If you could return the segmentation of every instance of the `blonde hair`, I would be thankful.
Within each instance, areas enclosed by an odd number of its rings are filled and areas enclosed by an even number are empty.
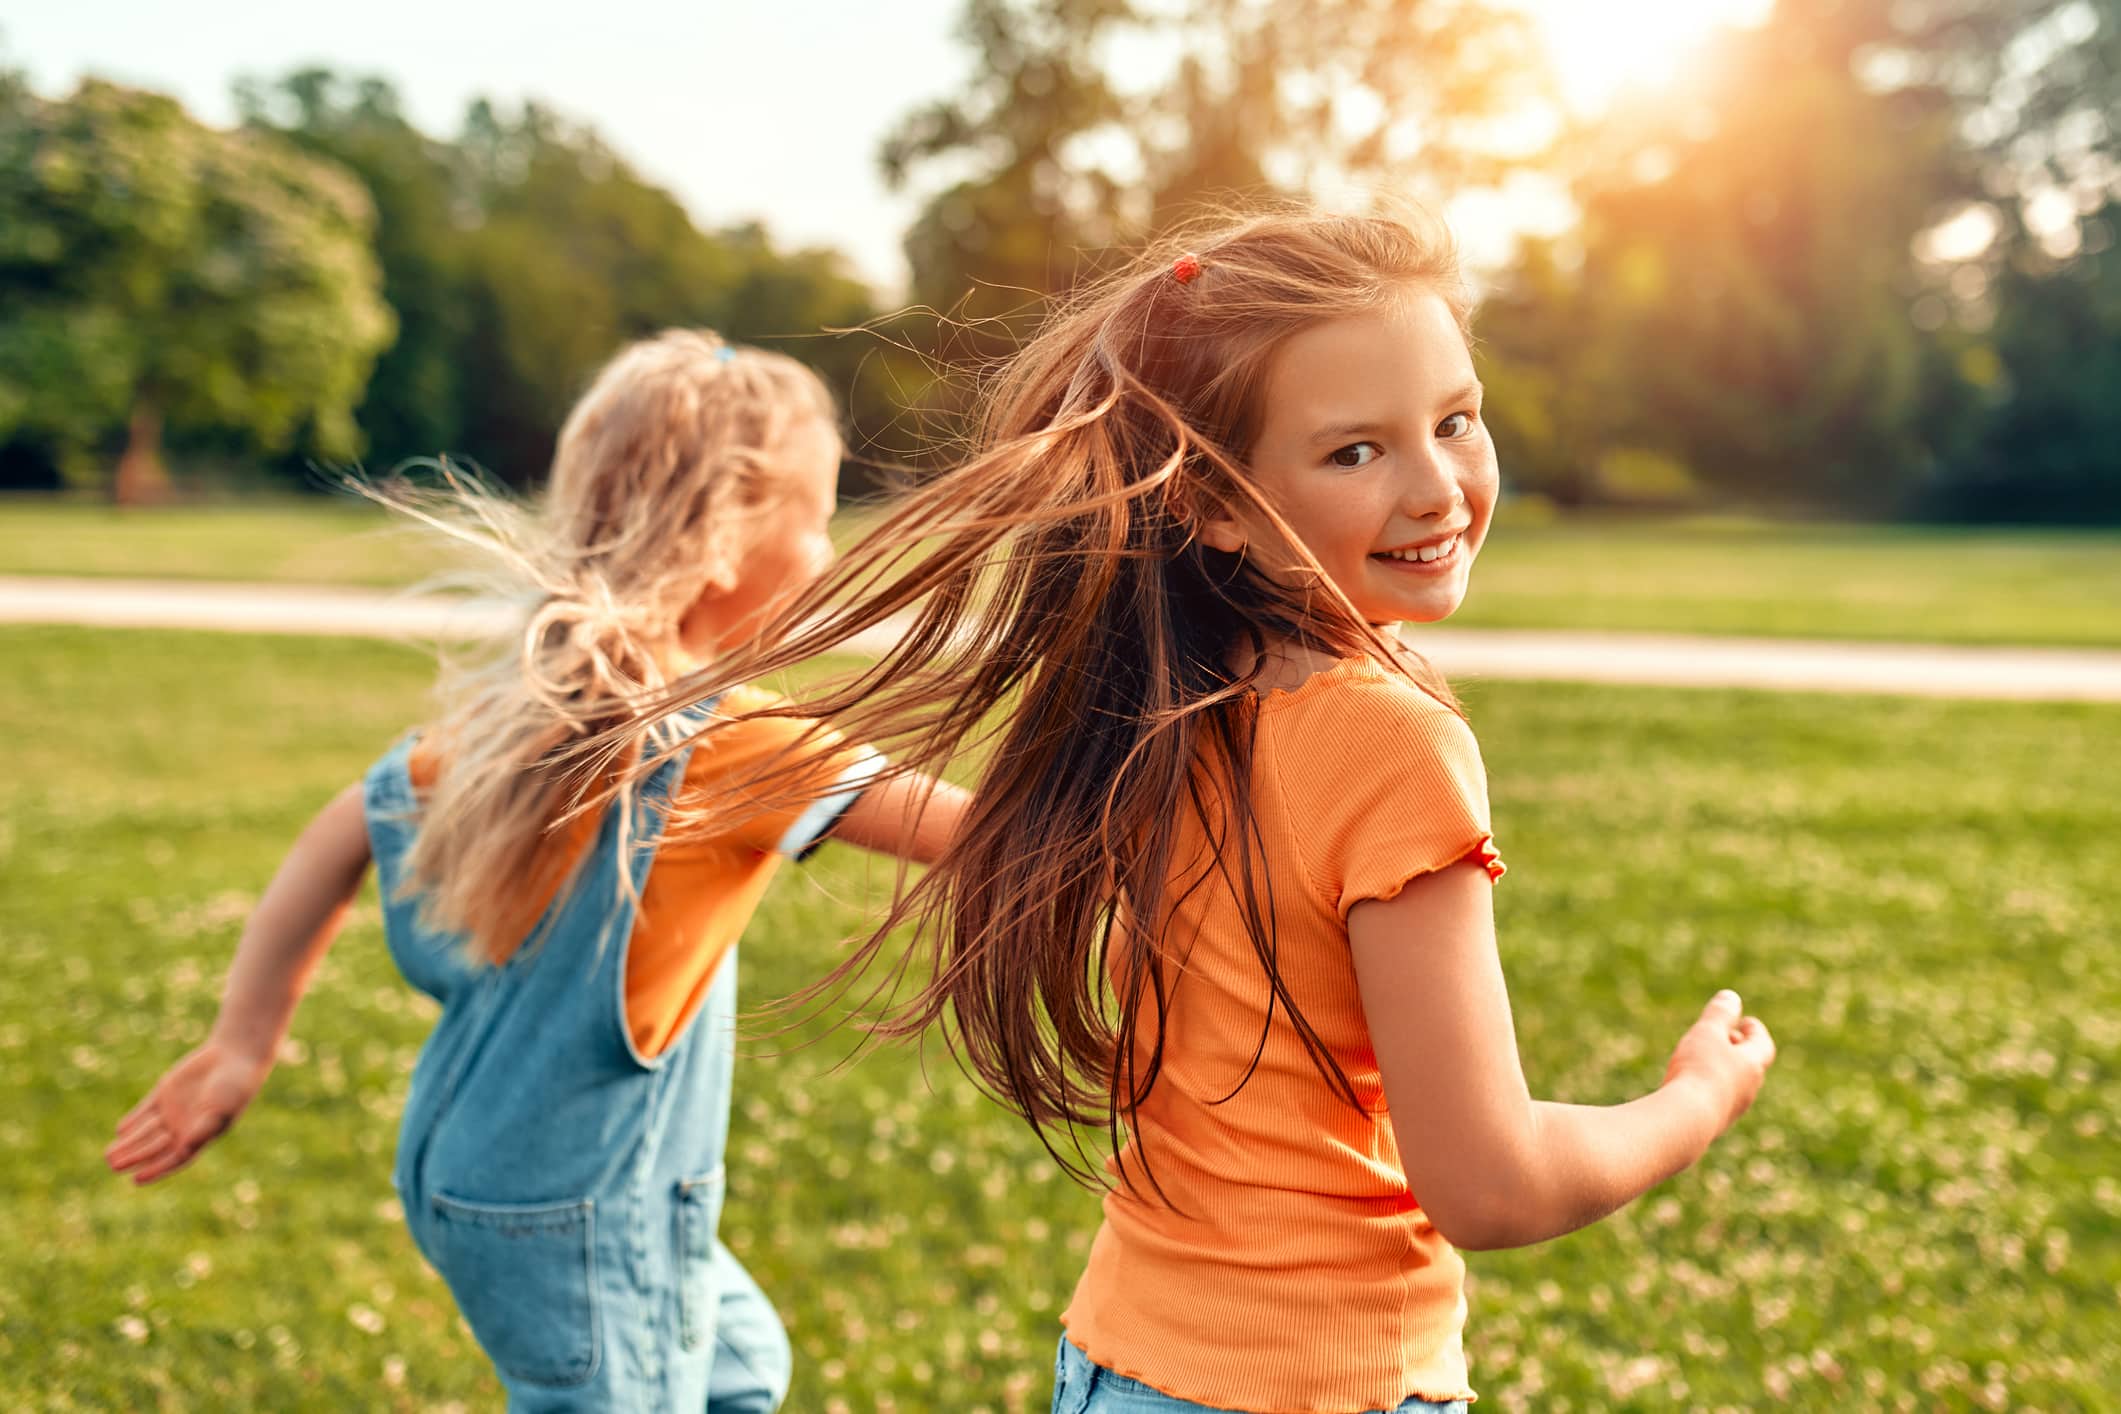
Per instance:
[[[499,651],[468,667],[445,662],[442,712],[432,735],[438,767],[406,865],[406,888],[420,897],[424,925],[465,936],[475,957],[499,964],[523,943],[561,881],[548,837],[584,797],[569,748],[629,717],[633,704],[662,691],[684,616],[714,572],[743,553],[742,512],[772,495],[779,471],[773,455],[790,429],[811,418],[835,422],[833,398],[813,372],[785,355],[731,345],[709,331],[675,330],[629,345],[604,365],[563,424],[543,498],[529,510],[444,467],[441,487],[423,490],[402,482],[369,489],[368,494],[483,553],[526,603],[521,624]],[[625,781],[610,799],[628,839],[638,830],[637,781]]]
[[[1422,212],[1340,217],[1298,208],[1205,223],[1173,236],[1065,304],[985,390],[980,446],[968,460],[924,484],[788,611],[800,630],[709,666],[665,695],[660,708],[675,712],[729,685],[828,650],[903,609],[915,614],[899,645],[855,679],[777,708],[890,750],[893,772],[936,771],[972,745],[992,743],[966,822],[946,854],[897,897],[879,927],[820,988],[835,986],[876,957],[891,929],[910,920],[933,954],[915,995],[884,1016],[879,1029],[904,1036],[941,1023],[980,1082],[1028,1119],[1059,1157],[1057,1132],[1097,1123],[1118,1137],[1159,1076],[1169,993],[1182,963],[1155,931],[1167,901],[1202,881],[1174,882],[1179,822],[1198,813],[1218,846],[1210,866],[1238,898],[1268,991],[1341,1096],[1358,1104],[1353,1088],[1277,970],[1271,879],[1261,874],[1250,792],[1251,712],[1270,640],[1294,639],[1339,656],[1378,654],[1455,709],[1443,678],[1367,624],[1265,498],[1247,469],[1273,357],[1299,331],[1423,293],[1441,297],[1464,331],[1473,303],[1447,228]],[[1288,585],[1199,538],[1201,517],[1213,506],[1250,507],[1312,573]],[[609,750],[638,744],[648,718],[606,736]]]

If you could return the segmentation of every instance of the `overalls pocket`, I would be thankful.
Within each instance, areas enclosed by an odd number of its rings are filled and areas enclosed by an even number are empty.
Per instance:
[[[680,1310],[681,1344],[685,1350],[695,1350],[714,1338],[720,1294],[715,1261],[715,1244],[727,1173],[721,1167],[702,1177],[678,1182],[676,1192],[676,1273]]]
[[[498,1369],[509,1378],[530,1384],[565,1386],[583,1383],[595,1373],[599,1360],[593,1274],[593,1204],[590,1200],[544,1204],[485,1204],[435,1194],[430,1197],[431,1258],[449,1285],[471,1329]]]

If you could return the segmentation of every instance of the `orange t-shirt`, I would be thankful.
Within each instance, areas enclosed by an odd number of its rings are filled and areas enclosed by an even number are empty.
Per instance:
[[[784,860],[800,856],[824,838],[882,760],[865,747],[846,747],[834,733],[819,733],[787,768],[800,776],[783,798],[706,836],[682,831],[658,847],[644,883],[626,960],[626,1015],[633,1044],[644,1058],[659,1055],[678,1039],[703,1002],[718,970]],[[693,749],[673,801],[711,798],[793,744],[813,723],[795,718],[761,718],[722,726]],[[593,830],[595,819],[585,819],[559,836],[557,865],[549,874],[557,886]],[[774,694],[746,686],[724,694],[719,711],[734,716],[776,703]],[[408,770],[416,789],[431,784],[439,763],[424,743],[413,751]]]
[[[1382,666],[1351,659],[1259,704],[1251,792],[1283,983],[1361,1098],[1363,1113],[1351,1108],[1319,1073],[1282,1007],[1268,1020],[1269,989],[1232,888],[1215,875],[1197,889],[1210,845],[1191,811],[1181,825],[1165,935],[1189,946],[1169,1003],[1162,1068],[1121,1158],[1137,1187],[1115,1186],[1064,1324],[1093,1361],[1187,1401],[1271,1413],[1392,1409],[1412,1394],[1439,1401],[1472,1397],[1462,1347],[1464,1262],[1424,1215],[1402,1167],[1354,972],[1345,919],[1357,902],[1394,897],[1410,879],[1471,857],[1502,876],[1490,831],[1485,774],[1471,730],[1453,710]],[[1154,1177],[1175,1208],[1158,1201],[1135,1156],[1144,1141]],[[1152,1010],[1136,1038],[1144,1062],[1156,1037]]]

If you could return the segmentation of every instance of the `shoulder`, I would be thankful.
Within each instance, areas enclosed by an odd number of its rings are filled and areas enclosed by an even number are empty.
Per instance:
[[[1471,727],[1456,709],[1402,674],[1366,660],[1346,660],[1311,677],[1294,690],[1272,693],[1261,707],[1261,734],[1283,752],[1353,756],[1375,753],[1390,758],[1425,749],[1456,756],[1469,754],[1477,759],[1478,747]]]
[[[749,716],[787,706],[788,698],[764,688],[747,685],[730,689],[716,704],[710,721],[696,740],[685,770],[688,785],[702,786],[756,769],[786,768],[832,751],[840,741],[836,734],[820,730],[814,719],[783,715]]]

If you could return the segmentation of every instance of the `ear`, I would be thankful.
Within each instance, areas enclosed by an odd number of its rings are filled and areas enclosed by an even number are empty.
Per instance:
[[[725,556],[704,577],[692,608],[697,609],[729,594],[738,586],[736,568]]]
[[[682,635],[696,636],[704,623],[713,619],[716,606],[736,588],[736,577],[733,567],[724,562],[718,565],[706,575],[695,597],[679,617],[679,630]]]
[[[1213,509],[1196,522],[1195,532],[1198,539],[1210,548],[1226,553],[1234,554],[1243,553],[1247,544],[1247,534],[1242,524],[1219,503],[1211,503]]]
[[[1193,537],[1210,548],[1227,553],[1241,553],[1245,547],[1247,538],[1244,528],[1221,501],[1195,488],[1189,488],[1189,493],[1182,499],[1174,498],[1173,510],[1184,520],[1189,521]]]

